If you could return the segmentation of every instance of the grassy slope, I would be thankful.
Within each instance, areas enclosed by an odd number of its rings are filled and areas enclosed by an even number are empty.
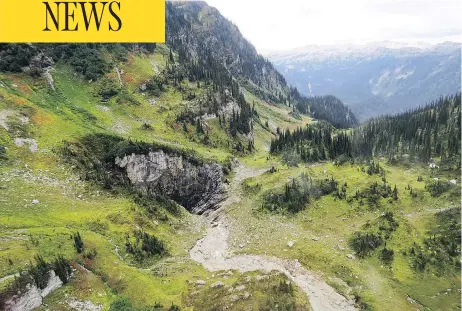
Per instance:
[[[348,204],[345,200],[337,200],[331,195],[311,203],[307,209],[295,216],[287,216],[268,214],[260,210],[263,194],[269,189],[280,188],[292,178],[305,172],[314,178],[323,178],[326,169],[326,176],[334,176],[341,184],[348,182],[348,196],[354,195],[355,191],[374,181],[380,182],[380,176],[370,176],[360,171],[361,165],[352,165],[348,164],[338,167],[330,163],[323,163],[312,166],[302,166],[298,168],[279,167],[279,172],[272,174],[268,173],[255,180],[247,180],[245,187],[249,197],[232,210],[233,230],[231,238],[236,252],[255,253],[265,253],[274,256],[299,259],[308,268],[323,272],[332,285],[347,294],[356,292],[372,307],[377,310],[389,310],[391,305],[396,310],[415,310],[415,306],[406,301],[407,294],[432,310],[458,310],[460,301],[460,276],[437,277],[433,275],[414,272],[409,265],[409,257],[403,256],[402,252],[407,251],[414,241],[422,242],[436,212],[454,204],[450,198],[432,198],[424,189],[424,182],[417,182],[417,177],[431,178],[427,168],[420,167],[407,168],[380,164],[385,168],[388,182],[392,185],[396,184],[400,194],[400,200],[391,204],[383,200],[378,208],[370,209],[367,205],[361,206],[357,203]],[[366,222],[374,220],[386,211],[392,211],[400,224],[398,229],[387,243],[387,247],[395,250],[395,259],[391,267],[384,266],[375,256],[364,260],[349,260],[346,255],[354,253],[347,244],[352,233],[359,230]],[[409,184],[420,193],[418,198],[412,199],[405,189]],[[286,245],[290,241],[296,241],[295,245],[291,248]],[[243,243],[247,245],[241,250],[236,246]],[[347,282],[350,288],[346,287],[338,278]],[[261,185],[261,190],[257,190],[256,184]],[[452,289],[449,293],[445,294],[446,289]],[[315,237],[320,239],[314,242]]]
[[[159,302],[168,307],[172,302],[191,309],[201,310],[206,307],[208,295],[220,294],[208,292],[208,287],[197,288],[186,281],[204,279],[210,284],[218,280],[231,284],[242,282],[242,278],[236,275],[226,280],[222,276],[212,275],[188,259],[187,251],[204,232],[200,218],[185,213],[178,218],[169,215],[168,222],[154,222],[129,199],[103,191],[79,180],[71,168],[61,163],[52,149],[60,145],[63,140],[71,140],[92,132],[107,132],[138,140],[163,142],[195,149],[204,157],[223,160],[232,155],[227,143],[229,137],[220,128],[217,120],[206,121],[211,129],[210,135],[218,149],[203,145],[192,127],[187,134],[173,119],[184,107],[181,93],[170,88],[151,105],[148,96],[135,92],[140,106],[120,105],[115,102],[101,103],[95,95],[96,84],[84,81],[74,75],[67,66],[60,65],[52,72],[58,92],[52,92],[45,80],[34,80],[26,75],[0,75],[0,112],[9,111],[10,133],[0,127],[0,143],[7,146],[9,160],[0,167],[0,278],[24,269],[37,253],[49,258],[58,253],[84,264],[96,274],[78,271],[75,280],[46,299],[49,308],[65,311],[68,307],[61,301],[74,297],[107,307],[115,297],[126,295],[141,305]],[[400,190],[400,200],[390,205],[384,201],[381,208],[374,210],[325,197],[311,204],[308,209],[293,217],[270,215],[260,211],[262,193],[269,189],[282,186],[289,178],[298,176],[304,171],[315,177],[322,177],[325,169],[338,180],[349,182],[348,194],[380,178],[360,172],[358,165],[336,167],[329,163],[291,168],[279,165],[279,158],[268,158],[267,147],[276,127],[293,128],[310,122],[308,116],[298,120],[289,116],[290,108],[271,106],[246,92],[247,100],[255,103],[262,124],[255,124],[256,153],[240,159],[245,165],[262,168],[276,165],[280,171],[246,182],[250,187],[258,183],[263,186],[261,191],[246,190],[247,194],[239,205],[231,206],[230,213],[234,225],[231,238],[237,252],[264,253],[290,258],[297,258],[308,268],[324,273],[327,279],[341,291],[348,292],[348,287],[337,279],[342,279],[376,310],[415,310],[414,306],[406,301],[407,294],[433,310],[454,310],[459,302],[460,276],[441,278],[431,275],[417,274],[409,268],[408,259],[400,254],[413,241],[422,240],[436,210],[451,205],[447,199],[433,199],[426,193],[413,201],[404,189],[409,184],[422,191],[425,184],[416,182],[418,175],[431,179],[429,169],[422,167],[408,168],[384,165],[389,182]],[[391,268],[385,267],[376,259],[350,260],[345,255],[352,253],[347,244],[350,235],[388,209],[393,211],[401,225],[389,244],[395,251],[395,260]],[[166,241],[171,257],[160,261],[153,260],[137,265],[124,252],[125,235],[139,226]],[[119,65],[125,87],[131,91],[137,91],[139,86],[163,66],[168,51],[161,47],[151,56],[130,55],[128,63]],[[76,254],[69,235],[80,230],[87,250],[96,249],[98,253],[94,260],[87,260]],[[13,145],[13,137],[29,137],[38,140],[39,152],[33,154],[26,148]],[[144,121],[152,125],[153,131],[140,130]],[[264,290],[258,286],[252,290],[257,298]],[[448,288],[452,289],[451,293],[429,298]],[[111,72],[108,77],[118,84],[116,72]],[[20,120],[22,113],[31,121],[24,125]],[[297,241],[292,248],[287,247],[287,241]],[[258,304],[265,297],[247,302]],[[38,199],[41,204],[31,205],[33,199]],[[123,260],[114,251],[117,245]],[[241,250],[236,246],[243,243],[247,245]],[[264,128],[267,120],[270,130]],[[297,294],[299,302],[304,299]]]
[[[102,104],[96,95],[97,84],[85,81],[74,75],[66,65],[59,65],[52,71],[57,92],[52,91],[44,79],[35,80],[24,74],[0,74],[0,113],[8,112],[9,133],[0,126],[0,143],[8,148],[8,160],[0,165],[0,279],[26,268],[37,253],[51,260],[57,253],[83,264],[94,273],[88,273],[79,268],[75,278],[70,285],[58,290],[45,300],[49,309],[64,310],[70,308],[62,301],[69,301],[70,296],[82,301],[88,300],[107,309],[111,301],[117,296],[127,296],[141,306],[160,302],[168,307],[171,303],[184,304],[184,293],[188,292],[188,280],[213,278],[204,269],[189,260],[187,251],[203,233],[203,224],[200,218],[184,212],[181,217],[166,216],[170,219],[163,222],[150,219],[132,200],[119,195],[112,194],[80,180],[71,168],[61,163],[53,149],[60,146],[63,140],[73,140],[88,133],[99,132],[113,133],[129,138],[146,141],[157,141],[194,149],[203,156],[220,161],[232,155],[225,142],[230,138],[219,128],[217,119],[208,121],[211,128],[211,137],[220,148],[212,148],[201,144],[192,127],[187,134],[174,122],[174,118],[184,107],[181,93],[170,88],[158,98],[153,106],[148,101],[149,97],[138,92],[139,86],[164,66],[167,50],[161,46],[154,55],[130,55],[127,63],[117,66],[124,72],[122,79],[125,87],[140,101],[140,105],[120,105],[113,100]],[[162,260],[151,260],[142,264],[136,264],[125,252],[125,235],[140,227],[165,241],[171,256]],[[82,234],[86,251],[97,250],[96,258],[90,261],[75,253],[70,234],[77,231]],[[18,147],[13,143],[14,137],[33,138],[38,142],[39,150],[36,154],[29,151],[28,146]],[[258,147],[263,155],[263,149],[272,134],[259,128],[256,136]],[[145,121],[153,127],[151,131],[141,130],[141,126]],[[291,118],[285,118],[281,125],[299,122]],[[114,71],[107,76],[118,84],[117,75]],[[262,112],[262,117],[272,113],[272,107],[267,107],[268,113]],[[1,283],[0,287],[6,286],[11,279]],[[39,200],[39,204],[33,205],[32,200]],[[122,258],[114,252],[117,247]]]

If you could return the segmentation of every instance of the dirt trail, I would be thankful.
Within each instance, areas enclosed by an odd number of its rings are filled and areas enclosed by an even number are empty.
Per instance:
[[[232,204],[241,201],[241,196],[239,186],[244,179],[258,176],[266,170],[254,170],[247,168],[240,164],[236,169],[236,174],[234,179],[230,186],[228,198],[222,202],[220,208],[206,216],[209,221],[210,226],[207,231],[206,236],[197,242],[195,246],[190,250],[190,255],[193,260],[201,264],[209,271],[232,270],[236,270],[240,272],[259,271],[259,270],[268,272],[275,270],[285,274],[290,279],[308,296],[311,306],[314,311],[355,310],[354,303],[338,293],[317,275],[307,270],[296,260],[284,260],[274,257],[259,255],[244,255],[230,256],[228,253],[228,223],[226,220],[225,209]]]
[[[208,213],[203,213],[211,225],[214,220],[219,219],[227,212],[225,208],[241,200],[241,193],[239,188],[241,184],[245,179],[255,177],[260,175],[267,171],[267,169],[263,169],[257,170],[248,168],[240,163],[235,169],[235,175],[228,189],[228,195],[226,199],[220,203],[219,208],[215,210]]]

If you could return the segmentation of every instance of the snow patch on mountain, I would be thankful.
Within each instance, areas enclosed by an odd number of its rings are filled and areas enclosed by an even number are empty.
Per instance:
[[[312,96],[333,95],[349,105],[352,110],[360,119],[364,119],[386,113],[395,113],[418,107],[446,95],[452,95],[460,90],[461,68],[461,43],[447,42],[434,45],[420,42],[410,43],[385,41],[361,45],[348,44],[338,45],[317,46],[313,45],[289,51],[272,52],[266,55],[283,74],[289,84],[297,87],[301,93]]]

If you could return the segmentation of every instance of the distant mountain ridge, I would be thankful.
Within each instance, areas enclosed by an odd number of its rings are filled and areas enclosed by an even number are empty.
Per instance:
[[[443,96],[456,93],[460,90],[461,76],[461,43],[448,42],[432,45],[424,43],[408,44],[386,41],[384,42],[375,42],[365,45],[352,45],[310,46],[289,51],[267,52],[266,55],[285,77],[289,84],[297,87],[301,93],[310,96],[329,94],[336,96],[351,108],[356,115],[362,120],[383,114],[401,112],[414,108]]]
[[[264,52],[264,54],[280,61],[290,61],[300,62],[306,60],[316,60],[336,58],[343,59],[349,58],[354,59],[371,58],[375,58],[386,55],[393,55],[397,57],[401,57],[413,55],[422,55],[426,54],[441,55],[449,55],[455,51],[460,50],[460,43],[450,42],[446,42],[434,45],[423,42],[409,43],[405,43],[389,41],[383,41],[379,42],[372,42],[364,45],[354,44],[322,45],[311,45],[291,50],[271,51]]]

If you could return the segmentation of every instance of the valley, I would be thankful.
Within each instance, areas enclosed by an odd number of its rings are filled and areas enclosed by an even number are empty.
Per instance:
[[[335,310],[339,309],[346,310],[355,310],[353,301],[348,301],[323,281],[320,276],[315,275],[304,269],[297,260],[292,261],[284,260],[274,257],[251,255],[240,255],[228,257],[228,244],[229,234],[228,229],[229,223],[226,219],[226,207],[240,202],[239,194],[232,193],[237,190],[234,186],[228,199],[222,203],[220,209],[208,216],[210,220],[210,224],[205,237],[198,241],[190,251],[191,258],[195,261],[200,263],[209,271],[235,270],[241,273],[252,271],[263,271],[267,273],[274,271],[278,271],[284,274],[298,286],[308,297],[312,310]],[[236,172],[235,182],[239,188],[239,181],[243,181],[243,175],[248,178],[257,178],[264,171],[258,172],[242,173],[246,168],[242,166],[238,166]]]
[[[446,42],[434,45],[428,44],[409,44],[385,41],[358,45],[353,44],[318,46],[310,46],[290,51],[277,51],[265,53],[290,84],[298,88],[302,94],[309,96],[334,95],[344,102],[356,115],[362,121],[385,114],[391,114],[413,109],[435,100],[442,96],[450,95],[460,91],[461,70],[460,43],[456,42]]]
[[[167,44],[61,45],[0,45],[0,310],[76,310],[80,311],[215,310],[303,311],[338,310],[460,310],[460,93],[453,94],[427,107],[400,115],[359,123],[354,113],[334,97],[307,99],[287,84],[283,76],[244,39],[237,28],[215,9],[202,2],[167,4]]]

